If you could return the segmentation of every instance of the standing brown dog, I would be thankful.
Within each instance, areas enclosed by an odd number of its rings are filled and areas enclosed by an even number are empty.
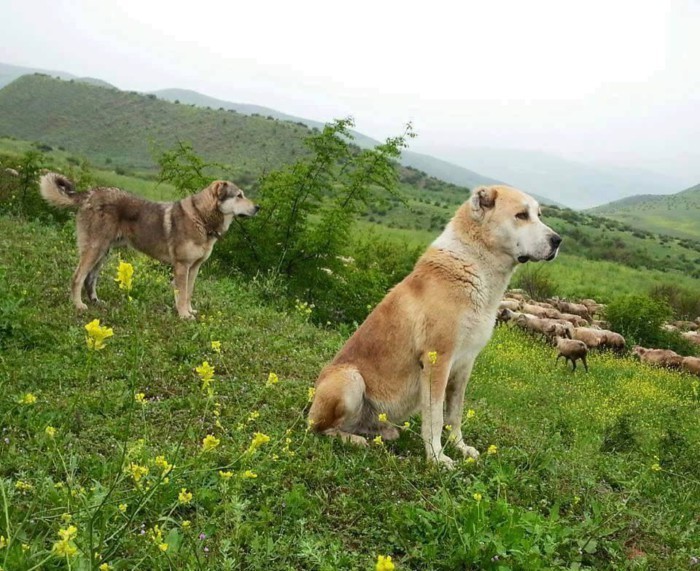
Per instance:
[[[71,298],[78,310],[88,309],[82,300],[81,293],[84,286],[91,301],[97,302],[96,285],[100,269],[111,247],[128,245],[154,258],[173,266],[177,311],[181,318],[193,319],[196,312],[192,309],[191,300],[195,281],[201,264],[208,259],[216,242],[228,229],[234,217],[253,217],[260,208],[244,196],[244,192],[231,182],[217,181],[198,193],[176,202],[151,202],[117,188],[95,188],[83,193],[76,192],[70,180],[56,173],[48,173],[41,178],[40,189],[43,198],[56,207],[77,208],[76,225],[80,261],[72,279]]]
[[[413,271],[388,293],[319,376],[314,399],[309,414],[309,423],[313,430],[328,435],[337,435],[357,444],[367,445],[364,435],[380,434],[387,440],[399,437],[395,426],[419,409],[422,417],[422,434],[428,459],[451,467],[454,461],[442,452],[443,405],[446,409],[446,424],[452,426],[451,439],[464,456],[478,457],[478,451],[464,442],[461,429],[465,389],[476,357],[491,336],[498,307],[515,267],[530,260],[553,260],[562,239],[541,221],[538,203],[527,194],[506,186],[476,188],[470,200],[461,206],[445,230],[418,261]],[[379,414],[386,414],[386,422],[379,419]]]

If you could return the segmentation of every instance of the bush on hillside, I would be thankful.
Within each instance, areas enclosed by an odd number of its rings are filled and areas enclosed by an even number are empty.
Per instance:
[[[650,291],[650,297],[657,300],[665,302],[671,307],[676,318],[683,320],[693,320],[700,315],[700,296],[677,285],[668,283],[653,287]]]
[[[667,303],[642,295],[625,295],[614,300],[608,304],[605,314],[611,330],[618,332],[626,338],[629,346],[637,344],[649,347],[655,347],[659,348],[664,336],[661,327],[673,314]]]
[[[538,300],[542,300],[553,297],[557,295],[557,285],[543,265],[528,264],[519,268],[512,281],[512,287],[519,288],[525,290],[532,299]]]

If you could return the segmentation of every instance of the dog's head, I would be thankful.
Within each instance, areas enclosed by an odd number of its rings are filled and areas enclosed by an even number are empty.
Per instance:
[[[488,186],[475,189],[469,201],[471,217],[481,226],[483,239],[492,247],[511,256],[513,260],[522,263],[529,261],[552,260],[556,257],[562,238],[540,220],[541,210],[536,200],[523,192],[507,186]]]
[[[250,200],[246,198],[242,190],[233,183],[229,181],[214,181],[209,188],[217,203],[218,208],[221,213],[225,215],[232,215],[235,217],[251,217],[256,215],[260,208]]]

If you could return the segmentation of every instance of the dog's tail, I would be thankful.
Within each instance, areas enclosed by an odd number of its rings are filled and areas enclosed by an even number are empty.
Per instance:
[[[53,206],[61,208],[76,208],[80,206],[87,194],[77,192],[73,184],[68,178],[56,173],[47,173],[41,177],[40,184],[40,192],[43,198]]]

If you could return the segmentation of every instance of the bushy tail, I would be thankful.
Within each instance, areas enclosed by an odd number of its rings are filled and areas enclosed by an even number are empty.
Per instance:
[[[40,184],[40,193],[45,200],[54,206],[61,208],[78,208],[87,194],[76,192],[73,183],[65,177],[56,173],[47,173],[41,177]]]

